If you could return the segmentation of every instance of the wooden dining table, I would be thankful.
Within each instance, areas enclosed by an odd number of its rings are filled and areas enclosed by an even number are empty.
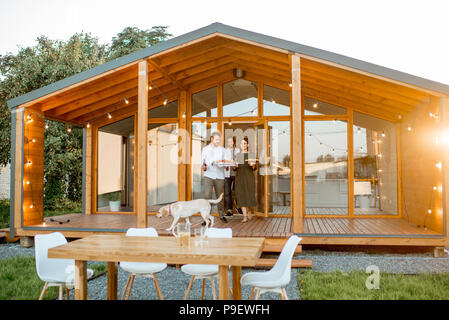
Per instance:
[[[229,299],[229,265],[232,271],[232,299],[241,300],[241,288],[240,281],[242,267],[255,267],[263,249],[264,238],[209,238],[200,245],[195,245],[195,240],[191,238],[188,246],[181,246],[178,238],[169,236],[151,237],[133,237],[121,235],[93,235],[52,248],[48,250],[48,258],[70,259],[75,260],[75,299],[84,300],[88,298],[87,291],[87,261],[94,261],[108,262],[108,286],[107,299],[112,300],[117,299],[117,281],[118,265],[119,261],[142,262],[161,262],[178,265],[187,264],[213,264],[219,266],[218,280],[219,288],[219,299],[224,300]]]

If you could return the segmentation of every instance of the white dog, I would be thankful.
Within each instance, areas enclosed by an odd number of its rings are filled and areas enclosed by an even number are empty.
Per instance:
[[[216,204],[220,202],[223,197],[223,192],[217,200],[198,199],[189,201],[182,201],[176,202],[172,204],[164,206],[160,208],[157,217],[160,218],[167,215],[171,215],[174,217],[171,227],[165,230],[169,231],[173,231],[178,222],[179,218],[185,218],[188,223],[190,223],[189,219],[193,214],[200,213],[202,217],[206,224],[206,228],[210,227],[209,226],[209,219],[212,228],[214,224],[214,218],[210,215],[211,209],[211,204]]]

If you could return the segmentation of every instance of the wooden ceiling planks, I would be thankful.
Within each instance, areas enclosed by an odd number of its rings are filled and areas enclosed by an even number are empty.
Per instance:
[[[232,70],[237,67],[245,71],[247,79],[254,81],[262,80],[268,85],[288,90],[291,79],[290,59],[287,53],[219,36],[215,36],[163,54],[158,54],[156,58],[148,57],[149,83],[153,88],[149,93],[150,105],[161,104],[165,98],[174,99],[181,90],[193,91],[207,88],[218,83],[233,80]],[[327,102],[345,106],[392,121],[397,121],[399,115],[405,115],[421,103],[425,103],[430,98],[428,94],[415,89],[362,74],[302,57],[301,62],[301,75],[304,91],[316,98]],[[126,97],[132,105],[137,98],[137,68],[135,64],[120,69],[116,72],[110,72],[105,76],[49,98],[41,102],[41,110],[50,118],[68,122],[83,123],[93,120],[111,110],[116,111],[130,107],[121,103]]]

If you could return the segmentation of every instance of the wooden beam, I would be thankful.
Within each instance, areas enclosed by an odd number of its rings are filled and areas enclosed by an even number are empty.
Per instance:
[[[440,111],[442,134],[444,136],[446,145],[443,152],[443,162],[442,160],[443,167],[442,171],[443,175],[443,188],[442,192],[443,198],[442,197],[443,205],[443,219],[445,216],[445,220],[443,222],[446,233],[446,243],[449,243],[449,97],[440,97],[439,106],[440,104]]]
[[[178,104],[179,115],[178,116],[179,120],[179,124],[178,131],[179,133],[178,144],[178,201],[183,201],[187,200],[187,165],[190,154],[190,145],[189,136],[187,132],[187,91],[181,91],[180,94]]]
[[[88,215],[92,213],[92,192],[94,192],[92,188],[92,159],[93,161],[92,152],[92,126],[89,126],[89,128],[85,128],[86,132],[85,149],[85,169],[84,167],[85,173],[85,184],[83,192],[84,192],[84,214]]]
[[[138,81],[138,96],[137,119],[137,133],[136,137],[137,153],[137,189],[135,193],[137,197],[137,206],[136,210],[137,214],[137,228],[147,228],[147,159],[148,135],[147,131],[148,129],[148,92],[147,88],[148,80],[148,65],[146,61],[139,62]]]
[[[291,107],[292,121],[292,172],[292,205],[293,227],[293,232],[300,233],[303,231],[303,216],[302,207],[304,192],[303,193],[302,175],[303,171],[302,154],[302,127],[303,123],[302,118],[301,78],[301,65],[299,56],[291,55],[292,89],[292,103]]]
[[[24,108],[17,108],[11,112],[15,112],[15,141],[10,142],[15,144],[14,149],[15,147],[14,161],[15,159],[14,168],[14,211],[14,227],[17,231],[22,225],[22,221],[23,199],[22,195],[23,185],[23,171],[24,167],[23,150],[24,146],[23,142],[24,138]]]
[[[187,91],[185,90],[187,90],[183,84],[177,80],[172,76],[165,70],[161,67],[154,61],[150,59],[147,59],[148,63],[161,73],[163,76],[169,80],[179,88],[179,89]]]
[[[364,83],[377,89],[388,90],[404,96],[409,97],[423,101],[429,93],[424,89],[390,79],[366,72],[323,60],[310,57],[304,57],[302,60],[305,68],[311,69],[330,74],[336,74],[348,79],[355,80],[353,81]]]
[[[136,72],[137,68],[133,65],[132,67],[125,69],[119,71],[108,76],[98,79],[83,86],[72,90],[64,94],[61,94],[50,99],[42,103],[42,110],[47,111],[53,109],[57,107],[83,98],[90,95],[94,94],[99,91],[107,89],[115,85],[134,79],[136,82]]]

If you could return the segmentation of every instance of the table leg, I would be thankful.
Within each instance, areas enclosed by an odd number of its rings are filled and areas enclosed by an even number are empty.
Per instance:
[[[229,273],[229,267],[226,265],[219,265],[219,272],[218,276],[219,284],[219,300],[228,300],[229,298],[229,276],[228,271]]]
[[[117,280],[118,272],[117,263],[115,262],[108,262],[108,280],[107,299],[110,300],[117,300]]]
[[[75,299],[78,300],[87,300],[87,263],[86,261],[82,261],[76,260],[75,263]]]
[[[240,282],[242,269],[241,266],[232,266],[233,284],[232,289],[233,287],[233,299],[236,300],[241,300],[241,284]]]

